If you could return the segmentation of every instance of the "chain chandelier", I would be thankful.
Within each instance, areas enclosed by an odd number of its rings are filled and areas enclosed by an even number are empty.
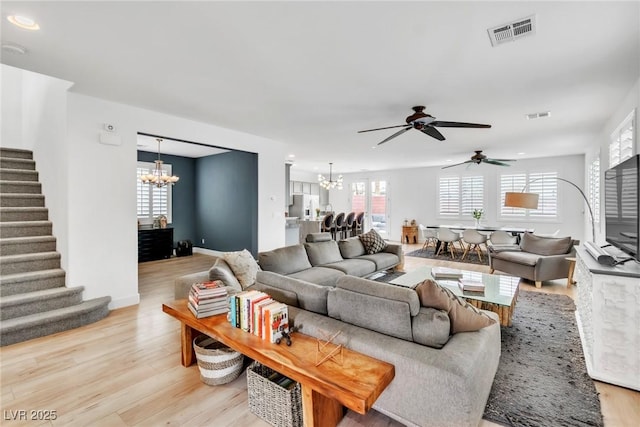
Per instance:
[[[163,162],[160,158],[160,144],[163,140],[161,138],[157,138],[158,146],[158,158],[155,162],[155,168],[151,173],[142,175],[141,174],[140,178],[143,183],[152,185],[158,187],[164,187],[168,185],[173,185],[179,180],[179,176],[169,175],[163,169]]]
[[[319,174],[318,177],[319,185],[324,188],[328,190],[333,188],[340,190],[342,189],[343,178],[342,174],[338,176],[337,180],[334,181],[332,178],[332,164],[334,163],[330,163],[330,172],[329,179],[325,178],[323,175]]]

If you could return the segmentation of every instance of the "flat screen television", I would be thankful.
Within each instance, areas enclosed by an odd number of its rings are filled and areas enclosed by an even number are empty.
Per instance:
[[[639,205],[640,191],[639,186],[640,176],[640,154],[635,156],[607,170],[604,176],[606,241],[638,260],[640,251],[638,236],[639,228]]]

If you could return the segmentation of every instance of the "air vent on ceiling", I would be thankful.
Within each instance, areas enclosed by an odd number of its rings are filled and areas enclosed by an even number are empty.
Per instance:
[[[507,42],[514,41],[522,37],[523,37],[535,34],[536,26],[535,15],[531,15],[531,16],[524,18],[505,24],[487,30],[493,47]]]
[[[530,120],[533,119],[541,118],[550,117],[551,114],[550,111],[545,111],[547,112],[542,112],[536,113],[526,114],[526,118]]]

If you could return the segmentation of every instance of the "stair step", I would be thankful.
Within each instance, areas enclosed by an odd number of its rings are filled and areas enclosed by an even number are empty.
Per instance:
[[[0,222],[0,238],[28,237],[31,236],[48,236],[52,235],[52,223],[49,221],[16,221],[14,222]]]
[[[39,182],[23,181],[0,181],[0,193],[5,194],[13,194],[17,193],[24,194],[41,194],[41,185]]]
[[[37,171],[33,170],[7,169],[2,168],[0,171],[0,180],[15,181],[38,181],[39,175]]]
[[[34,221],[48,221],[48,209],[43,207],[0,207],[0,222]]]
[[[56,269],[44,270],[0,276],[0,296],[6,296],[32,292],[59,287],[64,287],[66,280],[66,272],[60,268]]]
[[[44,195],[40,194],[0,194],[0,207],[45,207],[45,202]]]
[[[41,270],[48,270],[60,268],[60,254],[57,252],[45,252],[41,253],[12,255],[0,257],[0,274],[2,276]]]
[[[31,315],[4,320],[0,322],[0,345],[4,346],[76,328],[95,322],[104,318],[109,314],[108,304],[112,299],[107,296],[86,301],[79,304],[68,307]]]
[[[10,169],[31,170],[35,170],[35,161],[28,159],[12,158],[0,157],[0,169]]]
[[[60,287],[27,293],[8,296],[4,297],[0,297],[0,319],[5,320],[63,308],[78,304],[82,302],[82,293],[85,287],[66,288],[68,287]]]
[[[0,157],[6,158],[23,159],[33,159],[33,152],[30,150],[11,148],[0,148]]]
[[[56,252],[56,238],[52,236],[33,236],[31,237],[18,237],[14,238],[0,239],[0,256],[16,255],[43,252]]]

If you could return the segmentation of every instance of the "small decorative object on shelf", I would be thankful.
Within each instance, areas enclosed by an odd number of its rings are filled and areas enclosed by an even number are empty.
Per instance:
[[[320,208],[316,208],[315,210],[316,214],[316,218],[319,219],[320,219]]]
[[[413,220],[412,218],[411,223],[410,225],[412,226],[416,226],[417,224],[416,220],[414,218]]]
[[[281,325],[279,329],[282,337],[278,337],[275,342],[279,345],[283,339],[284,340],[286,341],[287,346],[291,346],[292,343],[291,336],[292,333],[297,331],[297,328],[293,327],[288,328],[284,325]]]
[[[317,345],[316,362],[315,366],[318,366],[330,359],[342,367],[343,361],[343,344],[334,344],[333,341],[343,331],[338,331],[331,335],[324,331],[319,331],[323,338],[317,338]]]

